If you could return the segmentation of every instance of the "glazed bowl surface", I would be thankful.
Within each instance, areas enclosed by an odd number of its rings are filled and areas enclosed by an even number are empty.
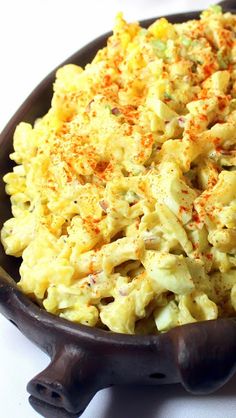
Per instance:
[[[98,390],[116,384],[146,384],[150,385],[174,383],[180,383],[191,393],[209,393],[219,388],[234,374],[236,367],[236,319],[223,319],[182,326],[158,336],[133,336],[113,333],[71,323],[48,313],[36,305],[18,290],[15,283],[19,278],[19,260],[6,256],[1,245],[0,255],[0,311],[19,328],[19,330],[40,347],[51,357],[51,364],[28,384],[28,390],[31,395],[30,401],[36,410],[47,418],[79,417]],[[52,86],[55,76],[55,69],[38,86],[15,114],[2,133],[0,139],[0,196],[1,200],[0,227],[11,216],[10,201],[5,192],[2,176],[11,169],[11,164],[8,157],[12,149],[12,138],[16,125],[22,120],[33,123],[35,119],[46,113],[49,108],[52,95]],[[73,63],[83,66],[91,61],[97,50],[104,47],[109,33],[98,38],[76,53],[62,64]],[[198,11],[168,16],[169,21],[175,23],[199,17]],[[222,3],[225,9],[234,9],[234,2],[227,1]],[[156,18],[143,21],[141,26],[148,27]]]

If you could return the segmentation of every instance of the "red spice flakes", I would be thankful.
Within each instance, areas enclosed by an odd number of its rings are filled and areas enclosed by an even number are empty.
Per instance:
[[[149,135],[144,135],[146,136],[142,137],[141,144],[144,148],[148,148],[152,147],[153,143],[154,143],[154,139],[153,134],[147,134]]]
[[[132,105],[123,105],[121,109],[122,113],[126,116],[131,116],[133,113],[136,117],[137,113],[137,107]]]
[[[232,31],[230,31],[226,29],[222,29],[218,31],[220,32],[219,33],[220,47],[225,47],[225,43],[226,44],[228,48],[232,48],[234,44],[234,42],[232,38]]]
[[[183,190],[180,191],[184,194],[188,194],[190,193],[186,190],[181,189]]]
[[[95,272],[94,263],[92,260],[89,265],[89,274],[93,274]]]
[[[228,98],[224,97],[218,97],[218,106],[220,111],[223,111],[227,105],[228,103]]]
[[[47,185],[46,187],[52,190],[52,191],[56,191],[56,187],[54,186]]]
[[[209,106],[206,102],[203,106],[203,109],[206,113],[208,110]]]
[[[73,117],[73,115],[70,115],[66,116],[64,120],[66,120],[64,121],[68,123],[72,121]]]
[[[210,193],[206,191],[202,194],[202,197],[203,201],[199,203],[201,207],[202,206],[205,206],[205,204],[204,200],[208,200],[211,196],[211,193]]]
[[[96,172],[101,173],[105,171],[109,163],[105,161],[99,161],[96,165],[95,170]]]
[[[186,212],[190,210],[186,207],[181,205],[179,209],[179,212],[184,212],[182,211]]]
[[[117,55],[114,59],[113,64],[114,62],[114,66],[118,69],[119,72],[119,68],[118,68],[123,59],[120,55]]]
[[[214,187],[216,185],[217,181],[217,179],[213,177],[209,179],[208,182],[208,187]]]
[[[163,68],[162,77],[164,79],[169,77],[169,76],[168,72],[164,71],[164,70]]]
[[[125,131],[125,133],[127,136],[131,136],[132,135],[133,129],[132,125],[131,125],[127,126],[127,127]]]
[[[100,223],[100,219],[98,219],[94,218],[94,219],[90,216],[89,216],[84,219],[83,219],[85,226],[86,228],[86,226],[95,233],[98,234],[100,233],[100,229],[97,224],[99,221]]]
[[[139,183],[139,190],[144,193],[146,192],[145,183],[141,184],[143,183]]]
[[[112,83],[111,76],[108,74],[107,73],[104,77],[103,82],[104,86],[110,86]]]
[[[207,259],[212,260],[213,256],[211,253],[207,253],[206,256]]]
[[[200,90],[200,92],[195,98],[193,101],[198,101],[199,99],[204,100],[208,98],[208,94],[209,94],[208,90],[203,88],[201,92]]]
[[[100,233],[100,229],[96,226],[93,228],[93,230],[96,234]]]
[[[94,252],[96,253],[100,251],[102,246],[103,246],[103,242],[102,245],[100,242],[99,245],[95,246],[93,249]],[[105,243],[104,244],[105,246]]]
[[[67,163],[67,167],[63,167],[63,169],[65,173],[67,181],[67,183],[71,183],[73,179],[72,174],[71,166],[70,163]],[[70,170],[67,168],[70,167]]]
[[[58,135],[64,135],[68,133],[68,125],[66,123],[62,123],[64,124],[60,127],[59,133],[58,131]]]
[[[208,213],[208,216],[213,223],[215,220],[215,215],[211,213]],[[213,211],[215,208],[212,208]]]
[[[216,137],[212,139],[212,141],[216,148],[219,147],[220,147],[221,142],[221,138],[217,137]]]
[[[206,76],[207,79],[214,71],[215,69],[215,67],[214,63],[209,63],[211,64],[207,64],[203,66],[204,75]]]
[[[197,212],[195,212],[192,214],[192,218],[194,222],[199,223],[201,222],[200,218]]]
[[[111,162],[99,161],[101,162],[98,162],[94,170],[96,176],[102,179],[105,179],[113,172],[114,168]]]
[[[198,116],[200,120],[205,121],[209,120],[208,119],[206,115],[204,114],[199,114]]]

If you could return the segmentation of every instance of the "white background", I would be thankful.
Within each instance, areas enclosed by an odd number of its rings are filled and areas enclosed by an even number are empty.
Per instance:
[[[84,0],[9,0],[1,2],[0,27],[0,131],[27,96],[43,77],[61,62],[92,39],[111,29],[117,11],[123,11],[127,20],[135,20],[177,12],[203,8],[214,1],[211,0]],[[205,397],[195,397],[188,394],[179,386],[166,386],[153,388],[114,388],[98,392],[81,418],[208,418],[212,415],[216,418],[236,418],[236,404],[235,391],[236,377],[231,382],[215,394]],[[0,418],[35,418],[39,416],[27,403],[26,385],[30,379],[46,367],[49,361],[45,354],[23,337],[16,328],[0,315]]]

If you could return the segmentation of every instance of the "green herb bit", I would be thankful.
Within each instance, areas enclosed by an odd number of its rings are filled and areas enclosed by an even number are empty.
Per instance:
[[[196,47],[200,45],[200,42],[198,40],[194,40],[193,42],[192,40],[192,47]]]
[[[140,37],[141,36],[145,36],[147,33],[148,32],[147,29],[143,28],[141,28],[139,32]]]
[[[217,54],[218,63],[220,67],[221,70],[224,70],[228,68],[228,64],[225,59],[224,59],[221,51],[218,51]]]
[[[109,104],[105,104],[105,109],[109,110],[111,113],[111,106]]]
[[[162,52],[166,50],[166,43],[160,40],[153,40],[151,43],[155,53],[160,52]]]
[[[220,5],[216,4],[215,5],[211,5],[210,7],[210,11],[211,9],[214,13],[218,14],[222,14],[222,7]]]
[[[187,47],[191,45],[192,41],[190,38],[183,36],[181,39],[181,43],[185,46]]]

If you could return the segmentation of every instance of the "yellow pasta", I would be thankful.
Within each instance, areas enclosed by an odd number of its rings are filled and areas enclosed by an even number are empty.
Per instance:
[[[22,258],[18,287],[50,312],[68,320],[121,333],[140,334],[164,332],[179,325],[235,315],[236,303],[236,17],[215,6],[203,12],[200,19],[178,24],[171,24],[165,19],[159,19],[145,30],[137,23],[127,23],[121,13],[117,16],[113,35],[108,39],[107,46],[98,52],[93,61],[84,68],[70,64],[57,71],[51,107],[46,115],[36,121],[34,125],[23,122],[17,126],[14,136],[14,151],[10,157],[16,164],[12,172],[5,175],[6,191],[11,197],[13,217],[5,222],[1,232],[1,239],[7,254]]]

